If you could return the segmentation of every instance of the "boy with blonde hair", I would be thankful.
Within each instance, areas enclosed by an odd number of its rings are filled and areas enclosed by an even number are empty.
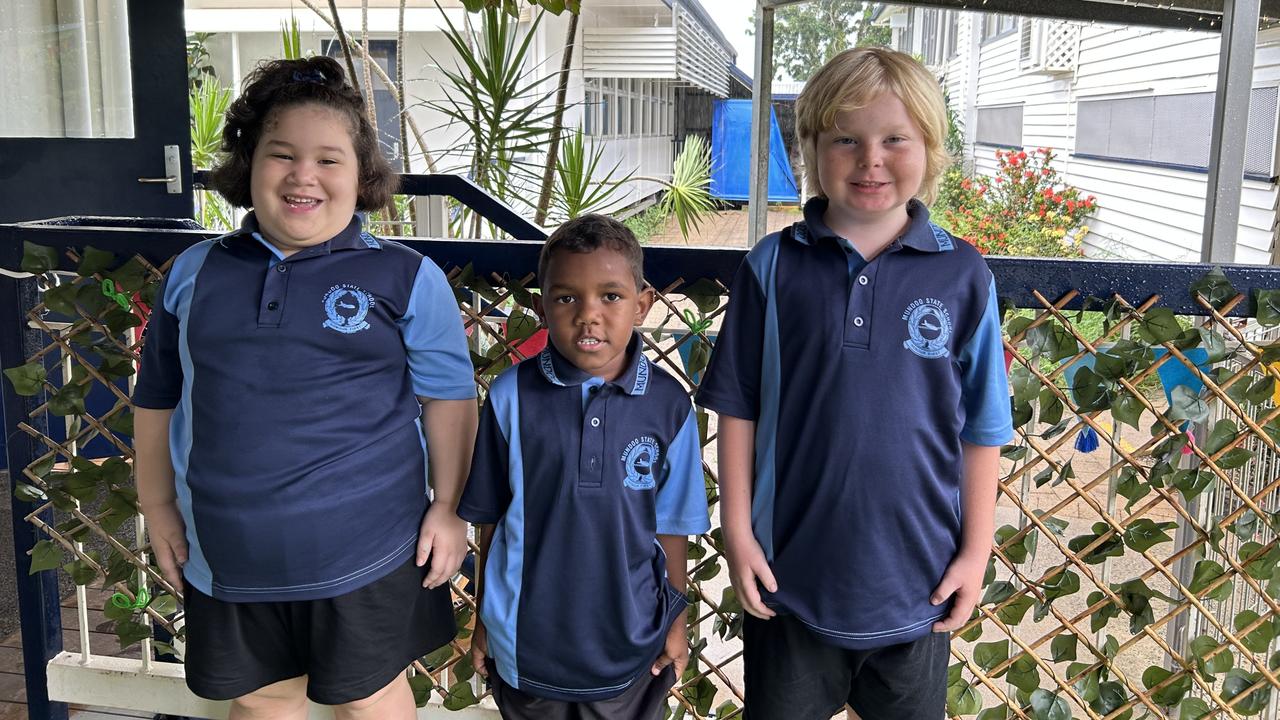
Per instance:
[[[858,48],[833,57],[808,83],[797,102],[797,132],[811,194],[801,222],[765,238],[749,253],[734,279],[726,317],[697,402],[719,414],[719,457],[724,535],[733,584],[747,613],[744,635],[746,717],[752,720],[828,718],[848,703],[863,719],[943,717],[949,633],[968,619],[976,603],[991,548],[999,450],[1013,436],[993,275],[975,249],[930,222],[926,205],[950,159],[945,151],[946,111],[936,80],[910,56],[880,48]]]

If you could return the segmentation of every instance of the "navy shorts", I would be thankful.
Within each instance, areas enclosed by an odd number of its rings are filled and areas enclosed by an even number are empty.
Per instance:
[[[765,621],[747,614],[743,625],[745,720],[828,720],[847,704],[864,720],[941,720],[944,716],[950,633],[932,633],[911,642],[866,650],[848,650],[831,645],[793,616],[779,615]]]
[[[199,697],[216,700],[234,699],[280,681],[307,675],[307,697],[320,704],[338,705],[366,698],[386,686],[415,660],[448,643],[456,633],[449,585],[427,590],[421,584],[428,569],[416,567],[412,560],[386,576],[342,596],[322,600],[234,603],[217,600],[185,584],[186,651],[184,660],[188,687]]]
[[[490,686],[503,720],[662,720],[667,709],[666,699],[675,682],[674,666],[667,665],[658,676],[653,676],[647,667],[620,696],[593,702],[569,702],[536,697],[509,686],[501,679],[494,661],[490,657],[486,662]]]

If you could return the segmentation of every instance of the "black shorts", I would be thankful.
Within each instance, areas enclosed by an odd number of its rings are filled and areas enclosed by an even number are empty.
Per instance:
[[[944,716],[950,633],[932,633],[908,643],[864,650],[847,650],[829,644],[793,616],[779,615],[766,621],[747,615],[743,625],[744,659],[745,720],[828,720],[848,703],[863,720],[941,720]]]
[[[648,666],[621,696],[593,702],[569,702],[536,697],[509,686],[501,678],[493,661],[490,657],[486,662],[490,686],[503,720],[661,720],[667,708],[666,699],[676,680],[673,666],[667,665],[658,676],[651,675]]]
[[[241,697],[273,683],[302,676],[308,677],[307,696],[317,704],[336,705],[364,699],[387,685],[413,661],[448,643],[456,634],[449,585],[429,590],[420,586],[428,569],[416,567],[412,560],[381,579],[339,597],[319,600],[235,603],[213,599],[185,583],[186,654],[185,659],[187,685],[197,696],[218,701]]]

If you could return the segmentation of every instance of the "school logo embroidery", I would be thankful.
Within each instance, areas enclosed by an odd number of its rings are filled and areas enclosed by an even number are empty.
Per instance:
[[[951,333],[951,321],[949,313],[941,301],[933,298],[921,298],[910,303],[902,317],[906,323],[910,338],[904,342],[904,347],[919,356],[928,359],[944,357],[950,355],[946,345]]]
[[[354,285],[345,284],[333,286],[326,294],[323,303],[327,319],[323,324],[324,327],[346,334],[352,334],[369,328],[370,324],[366,320],[369,311],[374,304],[374,299],[369,293]]]
[[[642,436],[633,440],[626,446],[621,459],[624,466],[625,474],[624,484],[629,488],[635,490],[653,489],[656,485],[655,473],[659,465],[660,452],[656,439],[649,436]]]

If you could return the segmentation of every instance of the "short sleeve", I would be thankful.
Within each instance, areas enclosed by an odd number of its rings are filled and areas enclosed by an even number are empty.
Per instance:
[[[656,533],[664,535],[697,535],[709,530],[710,526],[701,451],[701,445],[695,413],[691,409],[685,421],[667,449],[666,474],[656,493]]]
[[[696,397],[697,404],[721,414],[754,421],[759,415],[766,301],[761,282],[752,266],[750,255],[740,266],[731,284],[729,298],[723,323],[717,334],[711,358]]]
[[[184,385],[184,374],[181,354],[182,326],[186,321],[195,290],[197,277],[214,245],[214,240],[205,240],[190,247],[177,257],[158,291],[144,330],[144,344],[141,356],[137,381],[132,398],[135,406],[150,409],[172,409],[177,407],[181,399]]]
[[[961,371],[962,401],[965,411],[965,422],[960,434],[961,440],[974,445],[1001,446],[1013,440],[1010,400],[995,285],[993,278],[990,282],[986,306],[977,328],[959,354],[958,359]]]
[[[481,412],[470,474],[459,503],[458,516],[474,524],[495,524],[502,518],[513,498],[510,474],[510,445],[503,427],[503,419],[499,417],[499,408],[513,398],[504,398],[504,377],[494,382],[488,399]],[[508,372],[512,376],[506,380],[515,380],[514,372]]]
[[[404,342],[415,395],[435,399],[466,399],[476,397],[473,369],[456,300],[443,273],[430,259],[422,258],[404,316],[398,320]]]

